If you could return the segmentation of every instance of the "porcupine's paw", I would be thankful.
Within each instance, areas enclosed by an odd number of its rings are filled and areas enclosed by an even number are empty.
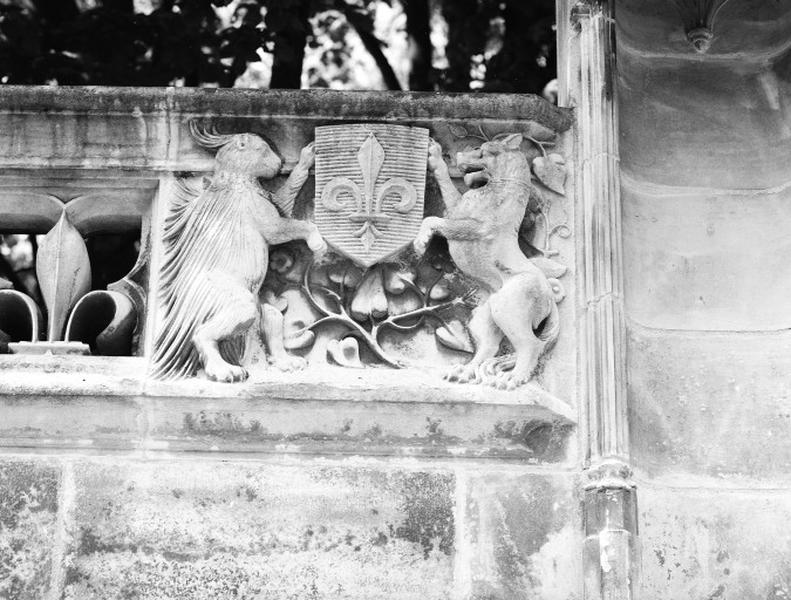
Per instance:
[[[208,360],[204,368],[205,372],[208,379],[214,381],[230,383],[243,381],[248,378],[248,371],[242,367],[229,364],[221,359],[217,358]]]
[[[269,358],[270,364],[281,371],[288,372],[305,369],[307,363],[305,359],[300,357],[287,354],[284,354],[279,356]]]

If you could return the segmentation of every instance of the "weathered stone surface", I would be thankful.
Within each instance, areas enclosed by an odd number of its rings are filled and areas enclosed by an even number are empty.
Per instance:
[[[737,189],[766,189],[786,184],[789,179],[787,166],[791,160],[791,148],[786,140],[791,133],[782,101],[788,87],[788,72],[791,55],[786,52],[769,61],[765,54],[750,64],[742,53],[730,56],[731,60],[701,60],[691,52],[692,57],[653,55],[649,61],[644,53],[626,51],[618,55],[621,142],[620,151],[622,169],[628,174],[650,183]]]
[[[716,17],[714,31],[717,37],[706,55],[719,62],[729,61],[744,63],[751,60],[759,62],[786,49],[791,16],[787,5],[780,3],[766,3],[761,0],[749,1],[744,0],[718,12]],[[672,2],[636,0],[620,0],[618,7],[618,27],[619,53],[650,53],[651,57],[668,56],[687,62],[702,62],[700,56],[694,53],[683,31],[683,26],[690,24],[690,19],[698,16],[697,4],[679,4]],[[723,1],[704,4],[700,7],[711,7],[724,6]],[[710,14],[713,9],[703,10],[703,15]]]
[[[757,489],[750,491],[707,486],[699,489],[675,488],[657,489],[647,482],[640,484],[640,536],[642,548],[641,600],[692,599],[723,600],[781,600],[791,596],[791,530],[788,526],[791,516],[791,491],[787,489]]]
[[[413,93],[339,92],[327,90],[289,91],[155,88],[89,88],[5,86],[0,94],[0,162],[4,167],[111,168],[184,171],[211,171],[211,159],[189,139],[185,122],[191,117],[212,117],[229,114],[236,131],[266,131],[279,148],[289,170],[297,162],[299,151],[312,137],[315,126],[339,121],[408,121],[419,126],[442,122],[438,136],[449,140],[453,137],[448,126],[471,126],[493,119],[501,120],[506,128],[521,124],[526,133],[539,139],[551,131],[566,131],[572,124],[571,110],[554,107],[537,96],[503,94],[439,96],[432,93]]]
[[[787,331],[768,333],[679,332],[649,330],[632,325],[628,338],[630,434],[632,454],[635,464],[654,473],[678,472],[740,475],[757,478],[766,476],[787,478],[791,470],[791,447],[788,442],[789,412],[787,373],[791,372],[791,334]]]
[[[732,191],[692,189],[670,185],[651,185],[624,177],[623,182],[624,269],[626,311],[630,318],[647,327],[698,330],[750,330],[783,329],[791,326],[791,312],[788,308],[788,299],[791,295],[791,270],[787,266],[787,257],[791,251],[791,189],[785,188],[768,192],[757,190]]]
[[[269,466],[260,463],[203,461],[193,459],[162,462],[85,461],[75,465],[74,517],[64,599],[148,598],[223,599],[393,598],[406,599],[448,598],[452,586],[454,545],[454,476],[449,473],[368,468],[365,464]]]
[[[463,598],[482,600],[524,600],[538,598],[545,600],[574,600],[582,597],[581,549],[582,545],[581,522],[571,477],[494,471],[487,474],[476,472],[458,483],[464,494],[465,504],[460,514],[462,521],[458,537],[460,562],[457,582]]]
[[[30,447],[67,446],[82,448],[98,447],[129,448],[135,447],[144,436],[141,408],[134,401],[112,397],[66,396],[32,397],[22,395],[0,397],[0,446]]]
[[[53,565],[59,558],[57,551],[57,521],[59,478],[59,469],[56,465],[47,461],[3,457],[0,461],[0,598],[11,600],[40,600],[49,594]]]
[[[574,435],[576,411],[531,383],[514,393],[476,385],[464,386],[442,381],[439,371],[405,376],[402,371],[387,369],[352,370],[336,367],[302,372],[297,383],[294,374],[268,370],[269,381],[251,381],[234,386],[197,379],[177,382],[143,382],[145,363],[141,359],[121,357],[0,356],[3,384],[9,394],[0,396],[0,446],[93,449],[144,449],[170,451],[269,452],[477,457],[497,457],[534,463],[572,463],[575,453]]]

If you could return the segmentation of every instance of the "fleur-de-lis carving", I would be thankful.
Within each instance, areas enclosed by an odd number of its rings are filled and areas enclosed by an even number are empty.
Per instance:
[[[391,218],[383,209],[384,200],[390,193],[397,193],[400,199],[392,208],[399,213],[408,213],[417,203],[417,191],[409,181],[401,177],[390,177],[376,190],[376,183],[385,160],[385,151],[373,132],[369,132],[357,154],[362,175],[363,189],[354,181],[348,177],[335,177],[326,184],[322,193],[321,202],[329,211],[338,212],[346,209],[341,199],[342,194],[347,193],[352,196],[356,209],[349,216],[350,222],[362,224],[353,234],[361,240],[366,251],[370,251],[376,241],[382,234],[380,230]]]

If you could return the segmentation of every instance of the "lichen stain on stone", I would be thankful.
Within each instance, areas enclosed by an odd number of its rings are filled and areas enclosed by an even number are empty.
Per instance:
[[[37,600],[46,596],[49,590],[52,540],[55,536],[58,486],[58,470],[52,466],[31,461],[19,461],[11,460],[0,463],[0,598],[19,600]]]
[[[452,503],[450,474],[440,477],[408,471],[376,469],[352,463],[327,467],[253,466],[247,462],[206,463],[196,460],[176,465],[130,461],[126,466],[89,462],[76,469],[78,494],[73,537],[67,559],[72,566],[63,600],[105,600],[109,598],[217,600],[302,600],[309,597],[365,600],[384,597],[433,599],[447,598],[453,571],[452,560],[438,548],[452,545],[453,533],[422,523],[443,510],[430,506]],[[443,502],[420,496],[420,486],[433,485],[424,495],[445,494]],[[425,545],[434,544],[426,559],[419,532],[423,531]],[[133,492],[126,491],[134,481]]]
[[[448,555],[452,553],[454,545],[453,489],[454,479],[449,475],[422,473],[415,473],[406,475],[403,483],[401,508],[405,515],[401,524],[395,528],[395,537],[419,544],[423,551],[423,555],[426,560],[434,549]]]
[[[258,420],[252,420],[248,423],[244,423],[239,417],[227,412],[214,413],[212,417],[205,411],[200,411],[197,416],[191,413],[185,413],[183,419],[183,431],[189,435],[224,437],[240,437],[267,438],[267,431]]]
[[[35,513],[43,511],[56,512],[58,507],[57,501],[58,475],[56,470],[52,468],[43,468],[31,462],[21,462],[13,461],[0,464],[0,524],[9,529],[17,527],[19,515],[24,512]]]
[[[706,596],[705,600],[724,600],[725,596],[726,587],[724,584],[720,584]]]
[[[663,550],[659,548],[654,548],[654,553],[657,559],[658,563],[660,567],[663,567],[665,563],[665,554]]]

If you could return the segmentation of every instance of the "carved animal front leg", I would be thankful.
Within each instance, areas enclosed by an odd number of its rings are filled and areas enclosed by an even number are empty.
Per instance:
[[[309,176],[309,170],[313,167],[315,160],[315,148],[314,143],[310,142],[300,153],[300,159],[283,185],[274,196],[273,199],[280,209],[283,216],[287,217],[291,217],[294,205],[299,192]]]
[[[245,288],[224,290],[224,296],[230,299],[209,319],[197,328],[192,340],[199,354],[207,378],[216,381],[229,382],[244,381],[248,376],[247,370],[240,366],[230,364],[223,359],[220,353],[219,344],[222,340],[244,335],[254,323],[258,313],[256,303],[251,293]]]
[[[301,239],[305,240],[310,250],[316,255],[321,255],[326,251],[327,247],[326,243],[317,228],[315,224],[301,220],[280,218],[268,223],[263,234],[268,243],[273,244],[280,244],[297,239]]]
[[[429,170],[433,173],[440,190],[443,201],[447,208],[451,209],[458,203],[461,198],[461,194],[454,185],[450,176],[448,167],[442,155],[442,148],[439,143],[431,139],[428,150],[428,164]]]
[[[478,369],[484,361],[494,356],[498,350],[503,336],[502,332],[492,318],[489,302],[488,301],[474,310],[468,327],[476,348],[473,358],[466,364],[454,366],[446,375],[444,379],[461,383],[468,382],[478,382]]]
[[[282,371],[292,371],[304,368],[307,362],[302,358],[288,354],[284,346],[283,340],[284,336],[284,320],[283,315],[278,309],[273,306],[265,303],[262,310],[262,329],[269,356],[269,362]]]
[[[431,216],[425,218],[423,221],[416,237],[413,241],[413,247],[417,255],[421,256],[424,254],[429,243],[434,234],[439,231],[443,224],[446,220],[439,217]]]
[[[424,219],[420,229],[413,243],[414,250],[420,257],[425,251],[427,246],[433,235],[438,234],[451,241],[478,241],[491,235],[487,229],[487,225],[478,219],[468,218],[441,218],[432,216]]]

